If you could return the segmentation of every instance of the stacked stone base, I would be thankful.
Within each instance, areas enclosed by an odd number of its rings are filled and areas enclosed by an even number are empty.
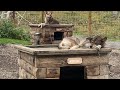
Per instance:
[[[86,66],[87,68],[87,79],[109,79],[109,74],[108,76],[109,72],[108,64],[106,64],[104,65],[90,66]]]
[[[59,79],[60,72],[60,68],[44,68],[46,67],[37,68],[31,65],[25,61],[23,60],[19,60],[19,67],[20,65],[19,70],[19,78],[24,79]]]
[[[51,56],[53,55],[47,56],[37,56],[28,54],[23,52],[19,52],[20,57],[18,61],[19,67],[19,79],[60,79],[60,67],[69,66],[83,66],[85,67],[85,71],[87,75],[87,79],[106,79],[110,78],[108,76],[109,69],[108,68],[108,63],[109,61],[107,55],[101,55],[101,57],[100,57],[96,55],[91,55],[87,56],[83,55],[84,56],[76,55],[59,55],[53,56],[55,55]],[[70,58],[82,58],[82,63],[77,65],[78,64],[75,64],[71,65],[67,63],[67,59]]]

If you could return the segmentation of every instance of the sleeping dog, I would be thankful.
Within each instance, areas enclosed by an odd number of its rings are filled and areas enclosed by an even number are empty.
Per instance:
[[[79,48],[79,46],[80,40],[78,38],[74,37],[67,37],[63,38],[63,39],[60,43],[58,47],[60,49],[75,49]]]
[[[81,40],[75,37],[67,37],[63,38],[63,39],[60,43],[58,47],[60,48],[58,49],[76,49],[80,47],[89,48],[94,48],[98,50],[101,50],[99,49],[104,48],[106,40],[107,40],[107,37],[97,36],[93,37],[88,37],[84,40]]]

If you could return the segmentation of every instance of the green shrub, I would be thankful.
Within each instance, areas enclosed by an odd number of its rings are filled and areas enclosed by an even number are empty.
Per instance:
[[[15,26],[11,21],[7,20],[2,20],[0,24],[0,38],[9,38],[23,40],[30,40],[30,36],[29,32],[22,27],[15,27]]]

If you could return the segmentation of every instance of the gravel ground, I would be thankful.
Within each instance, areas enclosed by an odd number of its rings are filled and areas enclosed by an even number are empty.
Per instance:
[[[13,45],[0,45],[0,79],[18,79],[18,66],[17,62],[18,58],[18,52],[14,47]],[[109,77],[111,79],[120,79],[120,42],[106,42],[106,47],[110,47],[114,49],[112,51],[109,55],[109,63],[110,65],[109,70],[110,68]]]
[[[112,50],[112,51],[109,55],[109,66],[110,64],[109,69],[109,78],[112,79],[120,79],[120,50]]]
[[[120,51],[120,42],[115,42],[107,41],[106,43],[106,47],[109,47],[113,49],[119,49]]]
[[[18,58],[18,51],[12,46],[14,45],[0,45],[0,79],[17,79],[18,77],[18,66],[17,62]]]

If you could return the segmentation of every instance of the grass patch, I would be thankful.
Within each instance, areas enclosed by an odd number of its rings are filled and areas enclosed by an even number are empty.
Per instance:
[[[115,15],[115,18],[114,15],[113,16],[112,11],[92,11],[92,25],[91,29],[92,31],[92,35],[102,35],[106,36],[113,41],[119,41],[120,39],[120,13],[119,11],[119,15]],[[88,23],[88,11],[53,11],[53,17],[58,20],[61,24],[74,24],[74,35],[81,36],[89,36]],[[1,25],[1,28],[3,28],[0,33],[1,33],[2,36],[0,37],[7,38],[11,38],[7,36],[10,35],[15,37],[12,38],[18,37],[16,39],[20,38],[21,39],[27,40],[29,39],[28,34],[29,36],[29,33],[25,34],[22,34],[22,29],[30,31],[30,27],[28,26],[28,22],[24,21],[26,20],[21,20],[20,25],[21,28],[18,27],[14,29],[11,29],[10,24],[8,23],[3,24],[5,25]],[[32,23],[37,24],[42,22],[41,14],[42,16],[42,11],[27,11],[25,14],[24,18]],[[24,14],[25,11],[18,11],[21,15]],[[16,33],[13,35],[12,34],[13,31]],[[8,30],[8,34],[6,33]],[[2,32],[6,31],[5,32],[5,33]],[[9,29],[6,29],[7,28]]]
[[[31,44],[30,41],[19,40],[15,39],[4,38],[0,38],[0,44],[16,44],[29,45]]]

